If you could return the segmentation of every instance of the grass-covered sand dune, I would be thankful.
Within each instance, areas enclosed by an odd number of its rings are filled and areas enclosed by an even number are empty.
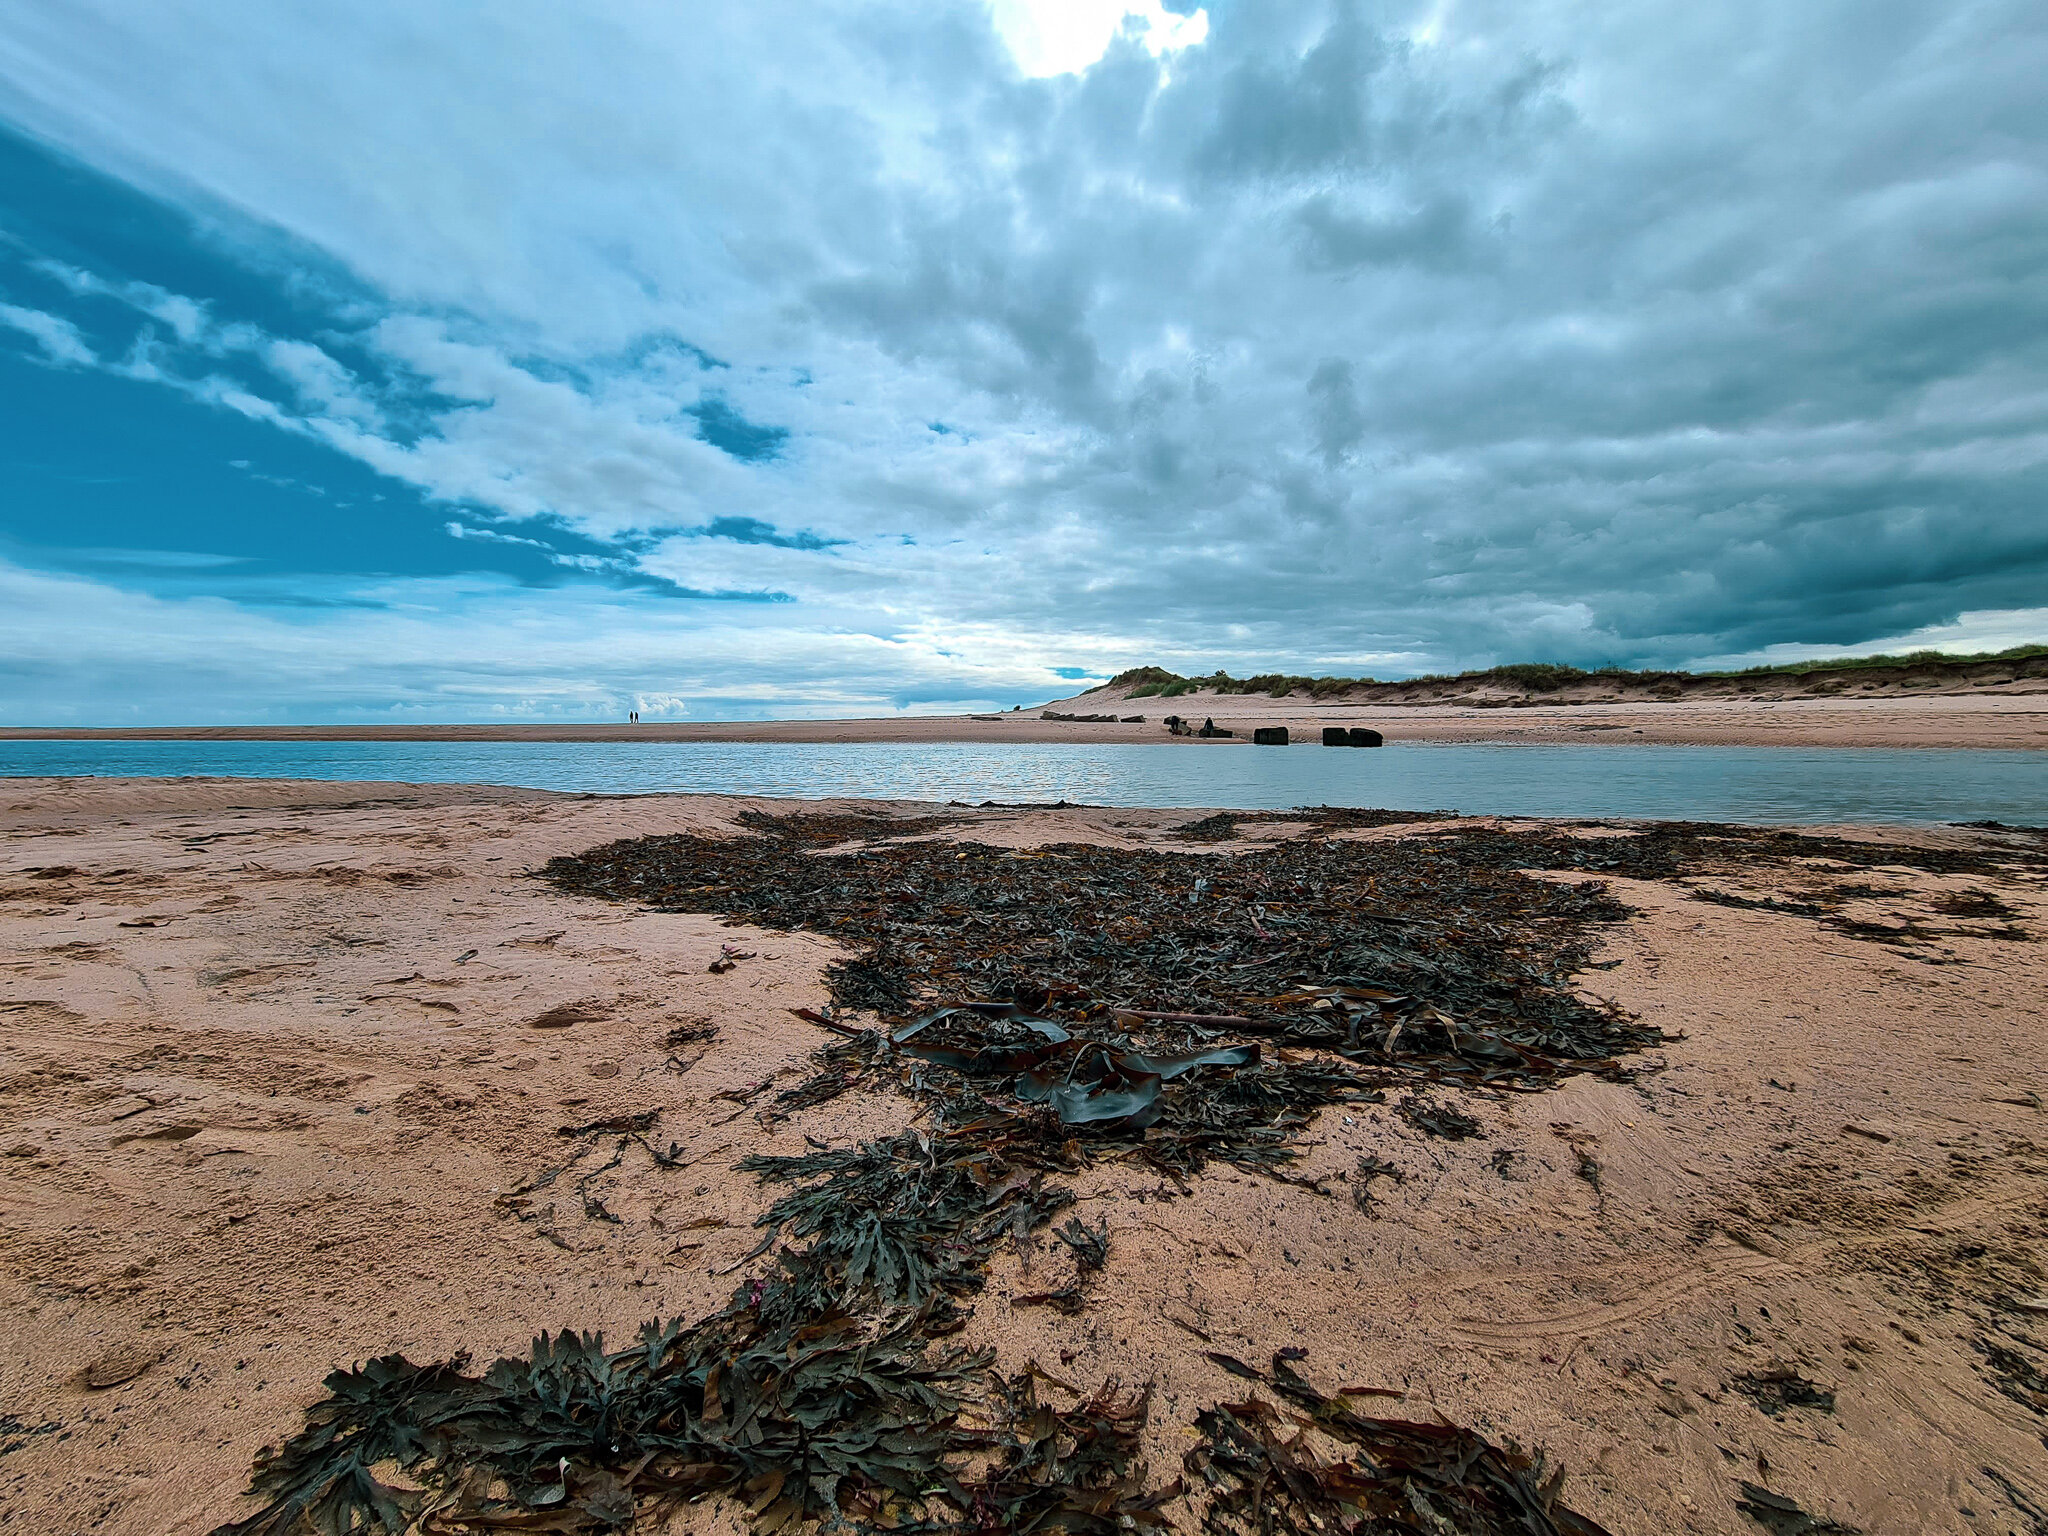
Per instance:
[[[1170,699],[1188,695],[1300,697],[1357,704],[1500,703],[1524,698],[1546,702],[1672,700],[1701,695],[1724,697],[1792,690],[1806,696],[1940,691],[1955,692],[2048,682],[2048,645],[2026,644],[1999,651],[1961,655],[1932,651],[1793,662],[1732,671],[1632,670],[1610,667],[1589,670],[1556,663],[1518,663],[1452,674],[1430,674],[1402,680],[1267,673],[1238,678],[1223,670],[1204,676],[1183,676],[1155,665],[1127,669],[1095,691],[1129,699]]]

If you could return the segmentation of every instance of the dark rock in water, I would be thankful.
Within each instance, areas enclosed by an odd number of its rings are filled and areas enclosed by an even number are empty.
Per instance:
[[[1349,730],[1349,744],[1355,747],[1379,747],[1383,745],[1384,739],[1382,733],[1370,728],[1354,727]]]
[[[1289,744],[1289,731],[1285,726],[1254,728],[1253,739],[1254,744],[1284,746]]]
[[[1345,727],[1331,726],[1322,728],[1321,739],[1324,747],[1346,747],[1350,745],[1349,735]]]

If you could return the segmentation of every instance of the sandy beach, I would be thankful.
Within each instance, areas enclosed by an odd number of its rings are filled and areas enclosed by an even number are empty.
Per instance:
[[[1295,745],[1316,745],[1325,726],[1369,726],[1394,741],[1564,744],[1622,741],[1669,745],[2048,749],[2048,689],[1854,698],[1804,697],[1794,691],[1662,701],[1574,702],[1516,699],[1477,704],[1366,704],[1203,692],[1167,700],[1128,697],[1128,690],[1100,690],[1013,713],[852,719],[568,725],[514,724],[175,727],[135,728],[5,727],[0,741],[42,739],[346,741],[589,741],[1155,743],[1207,748],[1245,744],[1257,727],[1286,726]],[[1172,714],[1235,732],[1229,741],[1173,736],[1163,722]],[[1048,719],[1047,714],[1117,714],[1115,722]]]
[[[0,790],[0,1297],[13,1321],[0,1376],[7,1523],[34,1532],[199,1533],[255,1507],[240,1495],[255,1451],[294,1432],[330,1368],[397,1350],[417,1359],[518,1352],[540,1327],[599,1329],[623,1343],[644,1319],[705,1314],[731,1291],[767,1196],[736,1158],[895,1134],[913,1107],[887,1094],[854,1093],[777,1120],[759,1095],[801,1077],[827,1034],[790,1011],[825,1007],[833,941],[567,894],[529,874],[544,861],[616,839],[682,831],[728,835],[752,801],[373,784],[10,780]],[[1157,1478],[1176,1470],[1196,1407],[1242,1394],[1209,1351],[1255,1360],[1299,1347],[1316,1377],[1374,1384],[1406,1418],[1442,1418],[1543,1450],[1568,1469],[1564,1500],[1616,1532],[1753,1530],[1731,1500],[1744,1479],[1868,1531],[2005,1532],[2025,1525],[2004,1487],[2041,1500],[2048,1401],[2010,1366],[2048,1363],[2048,1281],[2040,1266],[2047,1072],[2029,1047],[2048,1015],[2042,870],[1944,876],[1901,858],[1861,870],[1856,920],[1923,925],[1912,942],[1871,942],[1796,914],[1695,900],[1697,882],[1612,879],[1634,916],[1610,930],[1580,987],[1667,1033],[1630,1082],[1579,1075],[1546,1092],[1461,1094],[1482,1138],[1439,1141],[1382,1107],[1325,1109],[1303,1137],[1303,1173],[1328,1180],[1368,1153],[1400,1166],[1375,1210],[1219,1165],[1171,1199],[1122,1164],[1079,1175],[1080,1208],[1112,1234],[1107,1272],[1079,1316],[1014,1305],[1054,1264],[1000,1256],[962,1337],[1077,1383],[1157,1383],[1146,1448]],[[942,836],[1026,851],[1069,842],[1214,856],[1301,834],[1280,820],[1195,848],[1170,833],[1195,812],[976,812]],[[584,1199],[515,1196],[569,1146],[562,1130],[655,1110],[673,1165],[594,1141]],[[1778,1373],[1825,1388],[1833,1406],[1762,1409],[1733,1384]],[[1748,900],[1793,900],[1819,873],[1805,864],[1744,885]],[[716,1497],[663,1528],[737,1530],[744,1514]],[[2012,914],[2002,926],[1937,917],[1974,891]],[[1893,845],[2024,848],[2014,835],[1950,832]],[[1344,835],[1426,838],[1428,824]]]

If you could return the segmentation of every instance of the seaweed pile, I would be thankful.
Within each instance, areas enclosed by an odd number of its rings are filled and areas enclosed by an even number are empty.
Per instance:
[[[1489,865],[1506,855],[1527,869],[1574,870],[1648,880],[1669,880],[1706,872],[1807,862],[1841,865],[1856,869],[1899,867],[1939,875],[1995,875],[2015,870],[2048,871],[2048,851],[2005,843],[1967,847],[1919,846],[1714,823],[1673,821],[1652,823],[1623,836],[1584,837],[1487,829],[1455,832],[1433,839],[1446,849]]]
[[[526,1530],[602,1532],[709,1493],[741,1499],[765,1531],[818,1520],[905,1533],[1064,1531],[1089,1536],[1160,1527],[1183,1484],[1153,1485],[1139,1450],[1150,1392],[1078,1391],[1036,1369],[1001,1379],[990,1353],[949,1345],[1000,1246],[1027,1242],[1075,1202],[1065,1178],[1103,1160],[1135,1160],[1184,1186],[1214,1160],[1329,1192],[1289,1169],[1314,1110],[1423,1080],[1533,1091],[1574,1072],[1625,1073],[1620,1056],[1660,1037],[1571,990],[1592,927],[1625,915],[1601,887],[1536,880],[1462,847],[1302,839],[1235,858],[1065,847],[1019,852],[952,842],[886,842],[828,854],[847,840],[901,831],[905,823],[866,817],[750,817],[744,838],[649,838],[550,863],[545,875],[567,890],[837,936],[857,953],[828,973],[835,1015],[807,1015],[837,1035],[769,1113],[792,1113],[860,1086],[913,1096],[927,1126],[856,1146],[740,1162],[779,1194],[758,1219],[761,1264],[710,1317],[651,1324],[624,1350],[577,1331],[540,1335],[528,1354],[473,1371],[465,1358],[421,1366],[394,1355],[334,1374],[300,1434],[259,1458],[251,1488],[264,1507],[218,1536]],[[1361,1418],[1277,1363],[1271,1375],[1231,1362],[1289,1405],[1220,1404],[1198,1419],[1204,1448],[1188,1461],[1212,1531],[1430,1530],[1595,1536],[1598,1527],[1562,1508],[1530,1459],[1460,1429]],[[1107,1234],[1071,1220],[1056,1235],[1075,1258],[1074,1284],[1030,1299],[1073,1311],[1107,1256]],[[1318,1433],[1349,1440],[1345,1456],[1318,1461],[1284,1417],[1305,1413]],[[1041,1401],[1041,1383],[1075,1397],[1065,1410]],[[644,1132],[639,1121],[570,1131]]]
[[[741,1160],[764,1184],[792,1186],[757,1219],[768,1232],[750,1260],[784,1239],[766,1271],[743,1282],[720,1312],[694,1323],[649,1323],[634,1346],[609,1352],[596,1334],[541,1334],[527,1358],[501,1359],[473,1374],[462,1359],[421,1366],[395,1355],[332,1374],[302,1433],[259,1458],[251,1488],[265,1507],[216,1536],[290,1536],[297,1532],[609,1531],[669,1504],[720,1492],[744,1500],[762,1529],[827,1518],[901,1532],[1058,1530],[1097,1536],[1159,1524],[1179,1485],[1151,1489],[1138,1450],[1150,1395],[1121,1396],[1112,1382],[1064,1411],[1039,1403],[1031,1379],[997,1379],[991,1354],[941,1346],[966,1320],[959,1300],[979,1290],[994,1250],[1046,1226],[1075,1196],[1048,1176],[1078,1171],[1096,1156],[1144,1155],[1165,1170],[1195,1171],[1212,1155],[1275,1174],[1298,1154],[1287,1143],[1315,1105],[1375,1095],[1356,1071],[1287,1062],[1200,1084],[1195,1063],[1176,1071],[1173,1099],[1143,1128],[1114,1119],[1068,1126],[1052,1107],[994,1105],[972,1086],[1008,1073],[1000,1059],[951,1068],[934,1059],[893,1058],[926,1103],[934,1126],[849,1148]],[[1072,1220],[1059,1235],[1084,1277],[1107,1259],[1107,1236]],[[887,1062],[894,1043],[870,1030],[820,1054]],[[564,1134],[645,1132],[645,1118],[567,1128]],[[1079,1302],[1079,1285],[1045,1300]],[[1201,1068],[1233,1066],[1223,1051]]]
[[[251,1487],[265,1507],[215,1536],[292,1536],[292,1532],[543,1530],[574,1533],[614,1530],[664,1506],[719,1492],[743,1499],[764,1531],[802,1520],[840,1519],[899,1531],[1060,1529],[1095,1536],[1157,1523],[1176,1486],[1150,1491],[1137,1447],[1149,1397],[1120,1397],[1112,1383],[1063,1412],[1038,1403],[1030,1381],[996,1379],[991,1354],[939,1344],[966,1320],[955,1298],[977,1289],[995,1245],[1045,1224],[1074,1197],[1044,1178],[1073,1154],[1038,1122],[989,1114],[969,1096],[934,1105],[941,1129],[803,1157],[746,1159],[765,1182],[798,1184],[759,1218],[770,1234],[807,1240],[740,1285],[722,1310],[695,1323],[649,1323],[634,1346],[610,1352],[596,1334],[541,1334],[526,1358],[498,1360],[477,1374],[461,1359],[421,1366],[395,1355],[331,1375],[301,1434],[259,1457]],[[1084,1227],[1067,1241],[1100,1256]]]
[[[728,839],[683,834],[619,842],[547,864],[543,874],[563,889],[678,912],[714,912],[757,927],[825,933],[858,952],[826,973],[835,1006],[902,1022],[949,999],[999,999],[1070,1028],[1080,1021],[1109,1031],[1178,1020],[1184,1048],[1247,1034],[1429,1077],[1506,1087],[1542,1087],[1572,1072],[1622,1072],[1618,1057],[1657,1042],[1658,1033],[1575,994],[1570,977],[1588,961],[1590,930],[1628,916],[1602,885],[1529,879],[1544,840],[1484,832],[1376,843],[1308,836],[1234,856],[1067,845],[1025,850],[943,841],[887,842],[827,853],[847,838],[845,818],[794,816],[749,823],[764,835]],[[1302,811],[1312,824],[1326,813],[1348,826],[1355,813]]]
[[[2048,852],[2009,841],[1966,847],[1929,847],[1704,823],[1656,823],[1628,836],[1578,837],[1490,831],[1458,834],[1439,839],[1447,852],[1491,863],[1501,857],[1504,841],[1512,844],[1527,868],[1592,873],[1673,882],[1709,876],[1740,878],[1760,870],[1797,876],[1802,897],[1752,896],[1695,885],[1690,898],[1706,903],[1811,920],[1847,938],[1897,947],[1954,937],[2029,943],[2035,936],[2011,920],[2017,914],[1991,893],[1978,890],[1927,896],[1840,878],[1844,873],[1879,868],[1907,869],[1931,875],[1980,877],[2048,871]],[[1843,913],[1844,903],[1875,899],[1894,903],[1917,898],[1930,909],[1923,917],[1893,912],[1891,922],[1864,922]],[[1993,927],[1930,927],[1936,916],[1998,923]]]
[[[1450,810],[1416,811],[1326,806],[1300,807],[1291,812],[1262,812],[1232,811],[1218,812],[1173,828],[1171,835],[1180,840],[1192,842],[1218,842],[1236,838],[1240,825],[1297,822],[1307,818],[1318,831],[1376,828],[1387,826],[1456,820],[1459,813]]]

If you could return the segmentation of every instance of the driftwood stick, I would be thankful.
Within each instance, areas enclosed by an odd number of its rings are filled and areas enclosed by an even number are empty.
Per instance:
[[[790,1008],[789,1012],[809,1023],[823,1027],[849,1037],[857,1037],[865,1031],[839,1023],[808,1008]]]

